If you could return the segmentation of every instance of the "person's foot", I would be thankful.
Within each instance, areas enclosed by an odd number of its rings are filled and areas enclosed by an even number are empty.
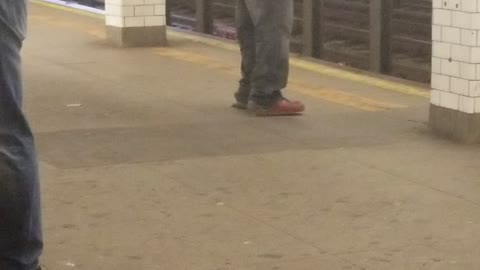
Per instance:
[[[249,95],[238,92],[236,93],[235,94],[235,103],[232,104],[232,107],[238,109],[244,110],[247,109],[248,100],[248,96]]]
[[[254,101],[249,101],[247,106],[247,110],[257,116],[281,116],[298,115],[302,113],[305,109],[304,104],[298,101],[290,101],[282,97],[276,100],[272,105],[268,106],[263,106],[259,104]]]
[[[232,105],[232,107],[238,109],[242,110],[246,110],[247,109],[247,105],[248,103],[243,102],[239,101],[235,101]]]

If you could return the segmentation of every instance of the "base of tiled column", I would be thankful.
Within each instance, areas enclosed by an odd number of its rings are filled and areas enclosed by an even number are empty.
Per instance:
[[[430,111],[430,115],[429,124],[432,130],[437,134],[443,136],[461,143],[470,144],[480,143],[480,113],[470,114],[459,111],[437,106],[431,104]]]
[[[133,27],[127,27],[123,28],[119,27],[107,26],[106,30],[107,34],[107,39],[115,45],[122,47],[142,47],[163,46],[167,46],[166,30],[166,26]]]

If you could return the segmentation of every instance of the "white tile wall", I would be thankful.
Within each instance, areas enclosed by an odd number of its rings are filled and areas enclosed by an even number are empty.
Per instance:
[[[476,71],[477,66],[476,64],[464,63],[460,63],[460,78],[466,79],[469,80],[476,80],[477,76]]]
[[[461,40],[461,29],[456,27],[451,27],[446,26],[442,27],[442,41],[447,43],[456,44],[460,44]]]
[[[120,4],[123,5],[144,5],[145,3],[145,1],[143,0],[120,0]],[[106,0],[106,4],[108,4],[109,0]]]
[[[476,98],[475,101],[475,113],[480,113],[480,98]]]
[[[166,24],[166,18],[163,16],[149,16],[145,17],[145,25],[148,26],[161,26]]]
[[[453,46],[452,44],[452,49],[451,56],[452,60],[454,60],[469,63],[471,59],[472,55],[472,47],[468,46],[458,45],[454,44]]]
[[[465,12],[459,11],[452,11],[452,25],[453,27],[464,28],[471,28],[472,24],[472,19],[473,15],[474,14]]]
[[[446,92],[441,92],[440,102],[440,106],[451,109],[455,110],[459,110],[459,101],[460,95],[452,93]]]
[[[474,30],[466,29],[462,29],[461,32],[461,43],[462,45],[471,46],[476,46],[477,44],[477,37],[478,31]]]
[[[141,16],[137,17],[125,17],[125,27],[141,27],[145,26],[145,17]]]
[[[134,6],[130,6],[114,5],[108,5],[105,7],[105,11],[107,15],[116,16],[134,16]]]
[[[455,10],[461,10],[461,0],[444,0],[444,7],[448,9]],[[446,6],[445,4],[446,2]]]
[[[105,0],[106,20],[106,24],[110,26],[121,27],[134,27],[157,26],[162,26],[166,25],[166,4],[165,0]]]
[[[468,113],[480,113],[480,0],[432,0],[433,10],[432,41],[432,80],[431,103],[435,105]]]
[[[154,6],[152,5],[143,5],[141,6],[135,6],[135,16],[153,16],[154,14]]]
[[[470,64],[471,63],[480,64],[480,47],[472,47],[471,56]]]
[[[442,73],[441,72],[441,64],[442,58],[432,57],[431,66],[432,64],[432,72],[438,74]],[[462,65],[461,67],[461,73],[462,71]],[[476,74],[473,75],[476,76]]]
[[[477,12],[477,5],[478,0],[462,0],[461,5],[461,10],[465,12],[470,12],[472,13]]]
[[[165,4],[157,4],[159,5],[155,5],[155,15],[161,15],[165,16],[166,14],[166,8]]]
[[[433,41],[433,44],[432,53],[434,57],[444,58],[447,59],[451,57],[451,52],[452,44],[443,42]]]
[[[433,25],[432,28],[432,39],[435,41],[442,41],[442,26],[437,25]]]
[[[469,81],[464,79],[456,78],[451,78],[451,87],[450,91],[457,94],[467,96],[469,95]]]
[[[445,59],[443,59],[441,65],[441,74],[442,74],[454,77],[460,77],[460,62],[456,61],[452,61]]]
[[[471,97],[461,96],[459,96],[459,110],[466,113],[470,113],[471,114],[475,112],[475,98]]]
[[[432,89],[430,98],[431,104],[438,106],[440,106],[441,102],[440,98],[441,96],[442,91],[434,90],[433,91]]]
[[[448,10],[440,9],[434,9],[433,12],[433,24],[435,25],[439,25],[450,26],[452,23],[452,11]]]
[[[437,74],[432,74],[431,82],[432,86],[433,89],[445,91],[450,91],[450,77],[448,76]]]
[[[480,97],[480,81],[470,81],[469,84],[469,96],[474,97]]]
[[[166,0],[145,0],[145,4],[153,4],[164,5],[166,4]]]
[[[125,25],[124,17],[118,16],[116,16],[106,15],[106,24],[111,26],[120,27],[124,27]]]
[[[472,29],[476,29],[479,30],[480,28],[480,14],[478,13],[474,13],[472,16]]]

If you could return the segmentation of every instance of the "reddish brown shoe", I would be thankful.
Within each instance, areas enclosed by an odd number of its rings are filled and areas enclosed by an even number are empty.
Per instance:
[[[247,107],[248,111],[258,116],[283,116],[298,115],[305,111],[305,107],[304,104],[298,101],[290,101],[284,98],[280,98],[274,103],[268,107],[262,106],[257,103],[253,101],[249,102]]]

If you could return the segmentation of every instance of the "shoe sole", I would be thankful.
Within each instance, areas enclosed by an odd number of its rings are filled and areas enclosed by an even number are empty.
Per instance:
[[[303,115],[304,110],[296,112],[272,112],[264,111],[256,109],[252,109],[248,108],[248,105],[241,103],[237,102],[233,104],[232,105],[233,108],[246,111],[251,114],[258,117],[265,117],[286,116],[299,116]]]
[[[246,110],[252,115],[259,117],[268,117],[287,116],[299,116],[303,115],[304,110],[300,111],[293,112],[273,112],[266,110],[256,109],[252,109],[247,107],[247,109]]]
[[[259,117],[274,117],[291,116],[299,116],[303,115],[303,112],[286,112],[280,113],[264,112],[260,112],[256,111],[258,112],[252,112],[251,111],[252,115]]]
[[[239,102],[232,104],[232,107],[236,109],[243,110],[247,110],[247,105],[242,103],[237,103]]]

